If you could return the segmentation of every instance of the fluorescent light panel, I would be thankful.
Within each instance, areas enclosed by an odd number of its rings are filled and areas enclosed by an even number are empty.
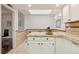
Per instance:
[[[29,4],[28,3],[28,7],[31,7],[33,5]]]
[[[52,10],[29,10],[30,14],[50,14]]]
[[[56,4],[57,8],[60,4]]]

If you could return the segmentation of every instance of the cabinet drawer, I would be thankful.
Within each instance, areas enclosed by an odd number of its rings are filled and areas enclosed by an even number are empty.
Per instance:
[[[41,38],[37,37],[28,37],[27,40],[39,40]]]

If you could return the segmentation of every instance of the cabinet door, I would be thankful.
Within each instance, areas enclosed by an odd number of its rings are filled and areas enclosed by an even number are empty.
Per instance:
[[[51,54],[49,53],[55,53],[55,44],[54,40],[56,40],[52,37],[48,37],[49,40],[46,40],[47,37],[40,37],[42,38],[39,37],[34,37],[35,38],[36,38],[36,40],[32,40],[30,42],[31,36],[28,40],[29,45],[28,46],[28,53],[32,53],[45,54],[43,53],[49,54],[47,53]],[[32,36],[32,39],[34,38]],[[50,41],[51,40],[53,41]]]
[[[44,44],[40,46],[41,48],[41,53],[48,54],[54,54],[55,52],[55,46],[53,42],[53,44],[48,42],[44,43],[42,43]]]
[[[73,42],[66,38],[56,38],[56,53],[59,54],[72,54],[77,53],[75,54],[79,53],[79,46],[72,43]]]
[[[56,53],[59,54],[63,54],[64,52],[65,40],[61,38],[58,38],[57,36],[56,41]]]

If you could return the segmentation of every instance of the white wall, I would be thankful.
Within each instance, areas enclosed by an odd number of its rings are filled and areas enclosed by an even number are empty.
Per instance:
[[[65,22],[69,21],[67,20],[70,19],[70,10],[68,9],[70,9],[69,5],[65,5],[67,6],[64,6],[62,10],[63,16],[64,17],[62,17],[64,22]]]
[[[65,29],[65,22],[69,21],[67,20],[70,19],[70,13],[69,15],[70,11],[69,9],[70,9],[69,5],[67,5],[63,7],[62,12],[62,20],[61,24],[62,22],[61,27],[64,31]]]
[[[70,16],[71,20],[79,20],[79,4],[74,4],[76,5],[71,5],[70,10]]]
[[[56,26],[54,26],[54,22],[53,15],[29,15],[29,16],[26,20],[26,24],[25,24],[27,29],[46,29],[49,25],[52,29]],[[27,17],[27,16],[26,15],[26,17]]]
[[[69,8],[70,10],[69,5],[65,5],[63,8],[59,9],[59,10],[55,15],[54,17],[55,21],[55,26],[56,24],[56,22],[59,18],[61,20],[61,24],[60,28],[56,28],[56,26],[55,27],[56,29],[65,30],[65,22],[67,22],[70,16],[69,12],[70,14],[69,10]],[[58,15],[61,14],[61,16]]]
[[[59,21],[57,20],[62,21],[62,17],[61,19],[62,16],[61,9],[54,15],[54,17],[55,23],[54,21],[55,25],[55,29],[60,29],[61,30],[61,25],[60,23],[60,28],[58,26],[57,28],[57,23],[55,22]],[[60,15],[61,15],[61,16],[60,16]]]
[[[27,22],[28,18],[29,15],[27,14],[25,15],[24,26],[24,30],[26,30],[28,25],[27,23],[29,22]]]
[[[13,12],[13,48],[17,47],[16,46],[16,34],[18,30],[18,10],[16,8]]]

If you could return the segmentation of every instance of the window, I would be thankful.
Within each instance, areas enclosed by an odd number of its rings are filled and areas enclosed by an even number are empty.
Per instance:
[[[23,12],[22,14],[19,10],[18,12],[18,30],[20,31],[24,30],[24,17]]]

